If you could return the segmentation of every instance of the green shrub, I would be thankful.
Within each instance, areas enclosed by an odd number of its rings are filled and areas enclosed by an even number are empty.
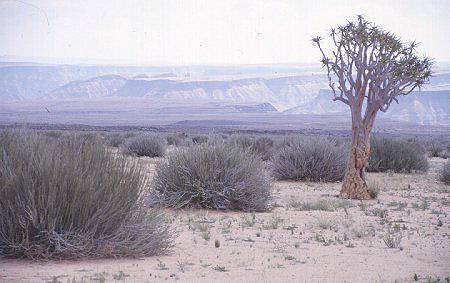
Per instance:
[[[145,134],[130,139],[126,142],[124,146],[125,148],[125,152],[139,156],[160,157],[164,155],[166,150],[166,141],[158,135],[154,134]]]
[[[240,148],[218,143],[219,144],[203,144],[181,149],[170,155],[168,159],[158,164],[152,186],[158,197],[151,200],[152,203],[172,207],[198,207],[211,209],[228,210],[261,211],[266,210],[271,193],[270,180],[261,159]]]
[[[162,254],[172,246],[172,230],[165,222],[164,215],[155,211],[148,213],[143,204],[143,196],[145,185],[145,178],[140,166],[121,155],[114,155],[103,146],[79,135],[68,136],[57,140],[27,132],[0,132],[0,255],[11,257],[46,259],[140,256]]]
[[[440,180],[445,183],[448,184],[450,184],[450,160],[446,162],[440,173]]]
[[[428,170],[428,162],[424,150],[416,143],[407,141],[390,139],[388,138],[380,138],[376,137],[371,139],[371,152],[367,169],[370,172],[384,172],[388,171],[408,173],[415,172],[424,172]]]
[[[285,140],[285,144],[278,149],[271,161],[271,165],[274,176],[280,180],[293,180],[312,181],[335,182],[343,179],[345,173],[347,153],[343,146],[337,146],[334,142],[322,137],[305,137],[303,138],[290,138]]]

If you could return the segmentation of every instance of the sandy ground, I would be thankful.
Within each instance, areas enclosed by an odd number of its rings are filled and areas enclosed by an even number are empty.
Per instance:
[[[170,255],[150,258],[44,262],[35,262],[23,260],[0,259],[0,282],[154,282],[169,281],[194,282],[412,282],[416,279],[420,282],[447,282],[450,275],[450,222],[448,216],[450,212],[450,187],[438,182],[437,171],[444,165],[444,159],[430,159],[431,170],[426,174],[368,174],[369,179],[381,189],[378,199],[371,201],[347,201],[336,198],[340,184],[292,182],[274,182],[275,208],[269,213],[220,212],[201,210],[169,211],[170,218],[179,233],[174,250]],[[142,162],[152,171],[156,160],[143,158]]]

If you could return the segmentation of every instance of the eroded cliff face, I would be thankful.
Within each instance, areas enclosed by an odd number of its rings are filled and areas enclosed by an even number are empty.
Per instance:
[[[181,68],[173,70],[167,68],[96,66],[79,66],[57,65],[53,66],[0,66],[0,101],[60,100],[71,99],[145,98],[154,99],[162,103],[175,101],[189,106],[201,102],[211,102],[241,104],[269,104],[278,111],[287,114],[348,115],[348,110],[345,104],[332,101],[332,95],[325,74],[306,72],[299,72],[290,73],[290,69],[283,73],[263,68],[267,73],[259,73],[252,69],[236,73],[234,69],[210,69],[189,70]],[[381,115],[386,118],[423,125],[433,125],[446,126],[450,125],[450,73],[442,72],[435,75],[423,91],[400,98],[400,105],[393,104],[388,112]]]

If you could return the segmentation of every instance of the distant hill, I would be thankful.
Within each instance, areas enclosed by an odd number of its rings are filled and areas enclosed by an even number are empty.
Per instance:
[[[384,117],[405,122],[411,122],[422,125],[441,125],[446,126],[450,125],[450,90],[442,91],[422,91],[414,92],[407,96],[399,97],[399,104],[393,103],[386,113],[380,113]],[[340,102],[332,100],[333,95],[330,90],[320,90],[318,95],[312,100],[290,109],[283,112],[286,114],[320,114],[324,115],[333,114],[349,114],[348,106]]]
[[[111,96],[125,85],[128,79],[118,75],[105,75],[86,80],[78,81],[74,81],[64,85],[51,92],[45,96],[46,98],[50,97],[54,99],[69,98],[83,98],[106,97]]]
[[[89,80],[95,77],[106,75],[136,75],[148,72],[155,73],[169,72],[172,68],[158,67],[137,67],[115,66],[85,66],[63,65],[23,65],[16,63],[12,64],[6,63],[0,63],[0,99],[17,100],[30,100],[40,98],[47,96],[53,91],[71,82]]]
[[[255,113],[262,113],[273,112],[277,112],[277,110],[272,104],[268,103],[261,103],[263,104],[251,105],[234,105],[234,109],[235,109],[240,112]]]
[[[186,109],[195,104],[207,102],[216,102],[225,105],[235,105],[230,108],[225,108],[233,111],[265,113],[281,111],[285,114],[348,115],[347,105],[333,101],[326,76],[322,73],[311,73],[318,70],[310,66],[281,65],[266,66],[220,67],[195,66],[191,67],[149,67],[113,66],[38,65],[0,63],[0,102],[48,100],[52,101],[76,99],[84,99],[88,101],[94,99],[148,99],[170,107],[173,102],[184,104]],[[424,88],[422,92],[400,98],[401,105],[394,105],[384,116],[391,119],[425,125],[450,125],[450,72],[441,69]]]
[[[74,81],[64,85],[52,91],[42,98],[48,99],[109,97],[132,98],[143,97],[161,100],[174,100],[187,102],[214,101],[240,103],[269,103],[278,109],[282,110],[293,107],[314,97],[320,88],[326,87],[326,80],[320,75],[278,77],[272,78],[255,78],[211,80],[186,80],[163,78],[145,78],[141,76],[128,79],[118,75],[97,77],[87,80]]]

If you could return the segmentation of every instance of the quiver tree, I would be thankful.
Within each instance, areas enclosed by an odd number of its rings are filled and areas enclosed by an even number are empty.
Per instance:
[[[326,68],[330,87],[334,94],[334,100],[343,102],[350,107],[352,122],[352,139],[347,168],[341,191],[341,196],[346,198],[363,199],[370,199],[371,195],[364,177],[364,170],[367,164],[370,152],[370,135],[378,111],[386,112],[394,100],[398,103],[397,98],[402,95],[408,95],[415,89],[427,82],[431,75],[431,69],[432,61],[428,58],[420,58],[416,52],[417,43],[405,44],[393,34],[385,31],[365,20],[363,16],[358,16],[357,20],[331,30],[330,34],[333,50],[328,56],[321,44],[322,40],[320,37],[313,38],[313,42],[320,50],[322,57],[321,61]]]

